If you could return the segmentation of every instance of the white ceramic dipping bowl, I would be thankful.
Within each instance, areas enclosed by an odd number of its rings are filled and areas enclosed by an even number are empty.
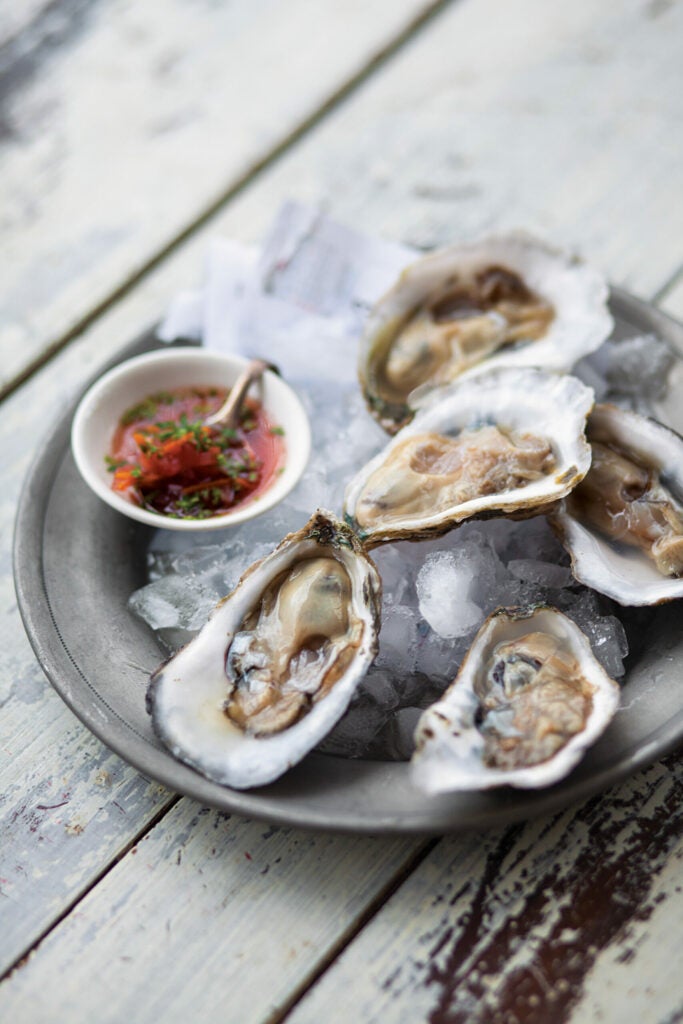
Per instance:
[[[175,519],[140,508],[111,488],[112,478],[106,467],[105,459],[120,418],[125,411],[155,392],[183,387],[202,386],[231,387],[250,361],[240,356],[222,354],[196,347],[184,347],[155,351],[126,361],[106,373],[86,392],[75,413],[71,435],[72,452],[78,469],[86,483],[102,500],[126,516],[154,527],[188,531],[209,531],[238,524],[262,514],[280,502],[297,482],[304,471],[310,452],[310,430],[307,416],[295,392],[276,374],[268,370],[249,392],[261,401],[269,422],[284,429],[285,459],[283,471],[274,477],[269,487],[253,499],[224,514],[201,520]]]

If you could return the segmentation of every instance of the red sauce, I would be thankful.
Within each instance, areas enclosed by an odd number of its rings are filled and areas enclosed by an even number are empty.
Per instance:
[[[231,431],[220,426],[206,427],[203,422],[222,405],[230,391],[213,387],[193,387],[161,392],[151,395],[124,413],[114,434],[106,463],[113,476],[112,487],[143,508],[172,518],[203,519],[221,515],[252,500],[266,490],[284,463],[284,446],[281,429],[269,422],[260,403],[248,398],[243,405],[239,426]]]

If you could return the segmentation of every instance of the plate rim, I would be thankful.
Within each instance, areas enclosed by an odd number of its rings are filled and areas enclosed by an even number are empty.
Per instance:
[[[432,835],[494,828],[560,810],[618,783],[672,752],[683,742],[683,709],[647,736],[634,750],[596,773],[572,781],[572,774],[551,788],[532,791],[502,790],[518,799],[502,800],[491,821],[492,809],[462,815],[461,809],[438,814],[436,821],[404,819],[392,812],[381,818],[374,810],[371,818],[349,813],[340,821],[331,807],[330,813],[299,806],[289,798],[268,796],[267,788],[240,791],[217,785],[188,768],[190,783],[179,786],[173,770],[179,762],[161,760],[161,770],[155,762],[156,750],[114,711],[129,732],[122,738],[80,696],[80,691],[65,674],[64,657],[75,672],[91,687],[69,652],[55,620],[44,577],[43,534],[48,504],[61,462],[53,453],[68,454],[71,419],[82,395],[108,368],[138,352],[167,346],[157,340],[154,325],[117,351],[105,367],[98,370],[82,387],[68,409],[57,418],[39,444],[23,482],[15,514],[13,545],[13,569],[18,608],[28,639],[44,674],[71,711],[103,744],[146,777],[163,784],[173,794],[182,794],[219,810],[279,825],[347,834],[390,835]],[[651,304],[614,285],[610,289],[610,302],[623,309],[626,317],[643,320],[683,355],[683,324]],[[383,765],[385,771],[407,771],[406,762],[382,762],[334,758],[345,765]],[[312,752],[305,760],[309,765],[322,758],[329,764],[331,756]],[[43,465],[51,452],[50,473],[46,473]],[[136,523],[138,529],[152,531]],[[94,690],[99,702],[104,699]]]

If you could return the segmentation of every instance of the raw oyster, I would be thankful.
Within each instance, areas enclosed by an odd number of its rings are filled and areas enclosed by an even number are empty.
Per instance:
[[[371,313],[359,352],[359,376],[364,396],[373,415],[390,434],[408,422],[430,392],[459,378],[500,366],[532,366],[566,372],[582,357],[596,349],[611,332],[613,321],[607,309],[608,290],[604,279],[594,269],[519,232],[443,249],[409,266]]]
[[[577,379],[533,369],[500,368],[440,390],[432,399],[348,485],[345,496],[345,517],[368,546],[399,539],[421,539],[442,534],[468,518],[497,515],[527,516],[546,511],[549,505],[567,494],[588,471],[591,450],[584,437],[585,420],[593,404],[593,392]]]
[[[571,555],[573,575],[581,582],[625,605],[649,605],[683,597],[683,438],[655,421],[609,404],[597,405],[588,420],[588,435],[593,451],[591,468],[585,479],[551,516],[551,524]]]
[[[609,723],[619,704],[619,688],[595,659],[587,639],[572,621],[553,608],[541,607],[496,610],[483,624],[456,678],[440,700],[422,714],[415,733],[416,749],[411,765],[415,784],[431,793],[455,790],[478,790],[504,785],[530,789],[550,785],[568,774]]]
[[[156,733],[174,755],[214,781],[241,789],[270,782],[299,760],[331,729],[346,709],[356,687],[377,653],[381,586],[375,567],[350,529],[330,513],[318,510],[301,531],[288,535],[272,553],[246,571],[233,592],[220,602],[199,634],[151,677],[147,700]]]

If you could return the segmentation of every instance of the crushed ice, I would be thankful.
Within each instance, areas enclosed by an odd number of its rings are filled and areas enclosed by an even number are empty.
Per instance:
[[[548,603],[567,613],[586,633],[598,658],[612,677],[622,677],[628,644],[623,624],[629,613],[573,581],[565,554],[543,517],[517,522],[503,519],[468,523],[439,539],[417,543],[403,542],[377,547],[372,553],[383,581],[382,625],[379,656],[358,690],[347,713],[321,745],[322,750],[344,756],[401,759],[411,757],[414,728],[421,709],[433,702],[450,682],[483,619],[498,606]],[[170,651],[187,642],[202,625],[213,605],[233,587],[246,568],[272,550],[287,533],[300,528],[317,507],[341,511],[344,487],[355,471],[385,445],[387,438],[367,412],[357,385],[349,373],[342,381],[294,381],[310,416],[314,439],[311,461],[296,490],[270,513],[237,527],[213,533],[211,543],[199,545],[184,533],[157,532],[148,555],[149,583],[130,597],[130,608],[150,626]],[[675,358],[664,342],[652,335],[606,343],[580,365],[578,373],[595,388],[598,400],[607,399],[642,410],[661,394],[662,382]]]

